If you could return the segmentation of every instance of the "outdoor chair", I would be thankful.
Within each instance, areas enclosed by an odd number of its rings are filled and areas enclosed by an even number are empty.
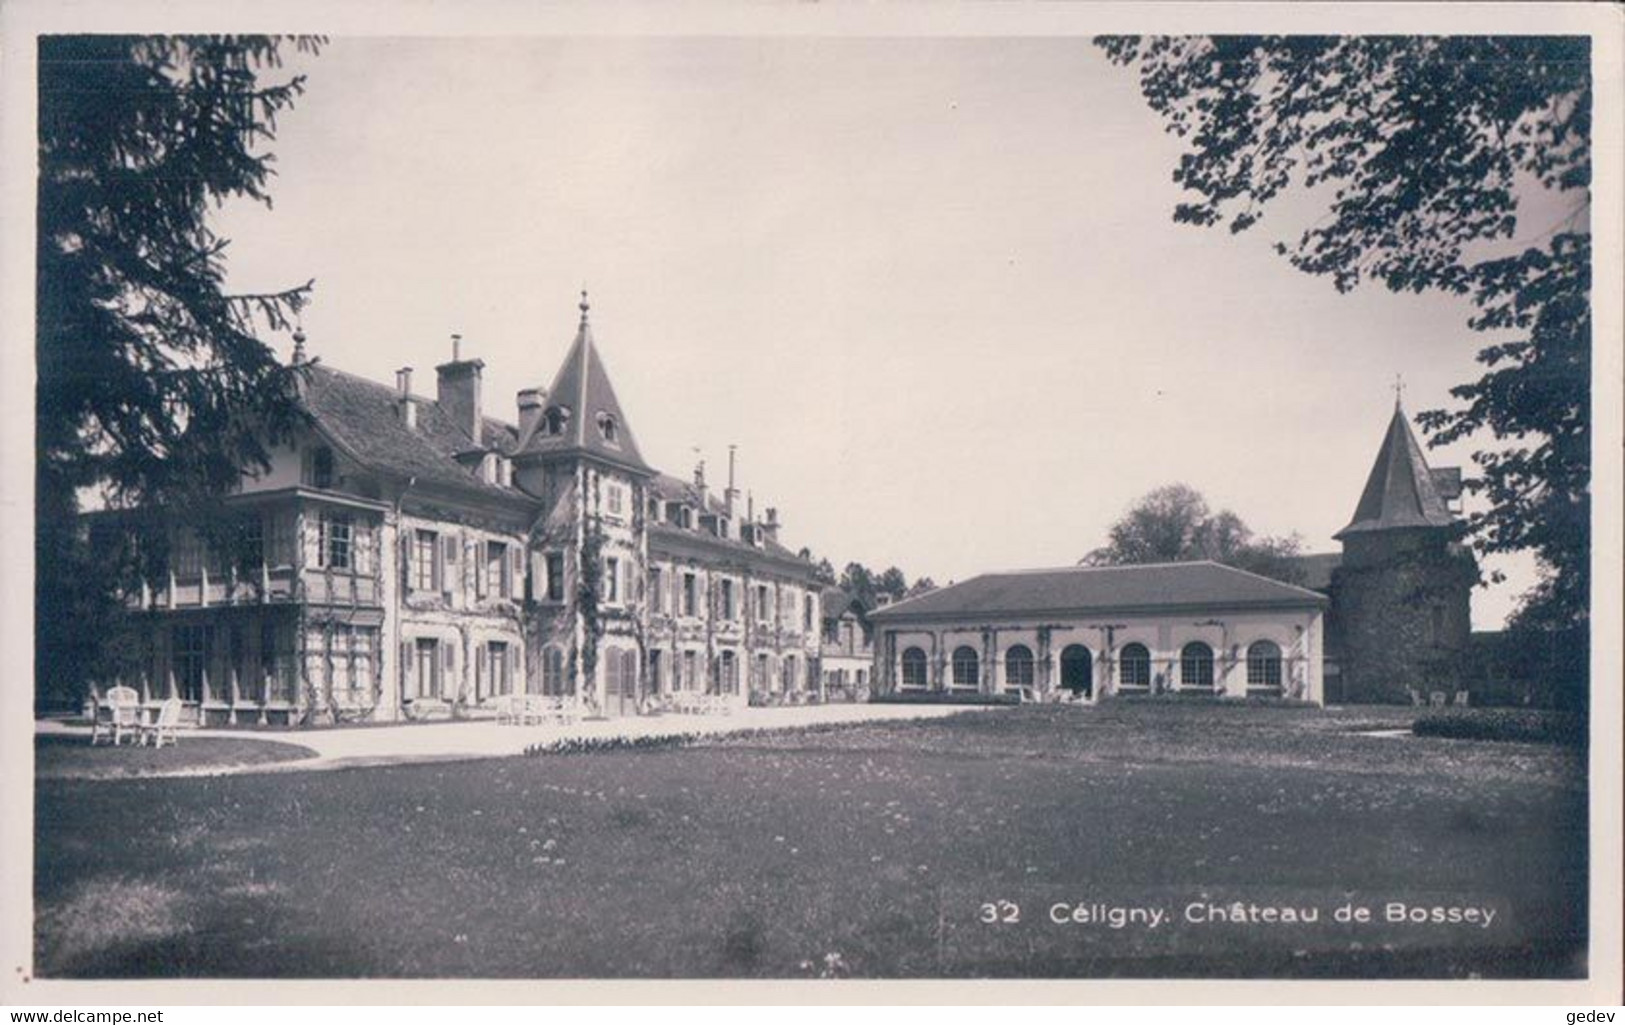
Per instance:
[[[514,695],[498,695],[493,702],[496,723],[500,725],[507,724],[518,725],[520,722],[522,697]]]
[[[177,744],[177,728],[181,718],[182,703],[179,698],[172,697],[161,704],[156,717],[151,723],[141,722],[138,728],[138,741],[144,746],[150,740],[155,748],[162,748],[166,741],[171,745]]]
[[[139,694],[132,688],[125,686],[117,686],[110,689],[102,700],[97,704],[95,717],[93,721],[92,744],[98,744],[104,735],[115,747],[122,741],[128,735],[133,743],[139,740],[143,717]]]

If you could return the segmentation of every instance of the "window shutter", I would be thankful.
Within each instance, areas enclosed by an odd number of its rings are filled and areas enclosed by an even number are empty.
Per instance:
[[[453,645],[449,643],[442,643],[441,646],[443,653],[443,667],[448,677],[455,671],[455,649]]]
[[[483,644],[476,648],[475,681],[475,689],[476,699],[481,698],[485,695],[487,676],[488,650]]]
[[[413,588],[412,559],[412,532],[408,530],[403,530],[399,538],[400,553],[399,562],[403,593],[410,593]]]
[[[454,538],[444,537],[434,548],[435,565],[433,574],[434,582],[438,585],[438,589],[444,593],[449,594],[451,590],[450,574],[451,568],[450,564],[455,557]]]
[[[400,647],[400,673],[404,698],[409,699],[415,696],[415,690],[413,686],[413,644],[409,641],[402,641]]]
[[[483,598],[487,596],[487,572],[490,542],[481,543],[476,542],[474,557],[470,564],[470,571],[474,578],[474,589],[476,597]],[[481,559],[481,549],[488,549],[484,552],[485,558]]]
[[[523,591],[523,585],[525,561],[523,547],[515,546],[512,551],[511,569],[504,597],[513,598],[521,597]]]

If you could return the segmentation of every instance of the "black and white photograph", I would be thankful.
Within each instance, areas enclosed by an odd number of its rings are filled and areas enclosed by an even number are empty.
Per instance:
[[[436,980],[452,1002],[483,1000],[470,982],[513,985],[521,1004],[568,980],[781,982],[817,1000],[872,982],[1035,984],[1064,1002],[1105,981],[1314,984],[1436,984],[1436,1000],[1513,1002],[1511,984],[1619,1001],[1620,16],[1606,5],[1404,6],[1360,19],[1272,4],[1225,8],[771,6],[428,11],[413,19],[300,9],[268,35],[261,17],[67,19],[28,2],[7,12],[7,205],[4,483],[8,550],[5,1003],[63,1002],[111,982],[272,1005],[321,982],[381,1003],[400,980]]]

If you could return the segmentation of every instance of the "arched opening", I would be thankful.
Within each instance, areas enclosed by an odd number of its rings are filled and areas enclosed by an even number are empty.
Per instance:
[[[960,646],[955,649],[952,656],[952,682],[954,687],[973,690],[980,687],[980,669],[979,656],[975,649],[969,646]]]
[[[1136,642],[1124,646],[1119,656],[1119,686],[1123,688],[1149,688],[1151,681],[1151,659],[1149,649],[1143,644]]]
[[[1180,682],[1182,687],[1198,688],[1212,688],[1214,679],[1213,649],[1206,643],[1197,641],[1185,645],[1181,651],[1180,672]]]
[[[1074,644],[1063,649],[1061,656],[1061,678],[1062,687],[1080,697],[1088,698],[1093,696],[1093,663],[1091,651],[1085,646]]]
[[[1029,691],[1034,685],[1034,662],[1032,650],[1025,645],[1017,644],[1007,649],[1005,660],[1005,686],[1007,690]]]
[[[901,658],[901,686],[905,688],[925,688],[928,684],[927,659],[925,652],[919,647],[910,647],[903,652]]]
[[[1250,645],[1247,650],[1247,683],[1249,688],[1279,690],[1282,685],[1282,652],[1277,644],[1268,640],[1259,640]]]

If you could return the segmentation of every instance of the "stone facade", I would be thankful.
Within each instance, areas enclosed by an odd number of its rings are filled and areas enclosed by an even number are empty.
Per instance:
[[[455,358],[440,367],[436,400],[415,395],[406,369],[394,389],[316,365],[302,388],[311,425],[274,450],[272,464],[220,503],[219,518],[238,543],[140,509],[90,515],[95,530],[163,534],[166,567],[128,598],[143,652],[120,681],[136,686],[148,701],[180,696],[191,716],[210,723],[288,722],[310,718],[395,720],[480,713],[508,694],[552,695],[588,714],[625,715],[646,711],[674,692],[700,692],[743,704],[752,688],[796,702],[818,692],[821,609],[812,565],[779,545],[777,511],[738,510],[733,481],[719,501],[699,473],[692,485],[663,475],[644,462],[594,346],[584,301],[577,336],[551,387],[520,392],[517,424],[486,417],[480,407],[481,361]]]

